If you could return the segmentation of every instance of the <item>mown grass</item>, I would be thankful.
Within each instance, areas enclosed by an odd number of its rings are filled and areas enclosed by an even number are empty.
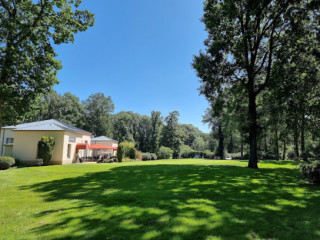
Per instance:
[[[189,159],[191,160],[170,160],[117,164],[56,166],[15,169],[0,172],[0,239],[178,239],[233,239],[241,240],[254,239],[286,239],[290,240],[313,239],[320,239],[320,187],[306,184],[300,181],[297,165],[293,162],[261,161],[259,170],[246,168],[247,161],[222,161]]]

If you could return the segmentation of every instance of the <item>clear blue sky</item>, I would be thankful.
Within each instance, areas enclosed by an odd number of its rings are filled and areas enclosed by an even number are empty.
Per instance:
[[[58,58],[62,61],[63,68],[58,75],[60,83],[54,88],[60,93],[71,92],[83,100],[93,93],[102,92],[113,99],[115,106],[115,113],[122,111],[131,111],[141,114],[150,115],[152,110],[161,111],[165,117],[170,111],[176,110],[180,112],[180,123],[190,123],[208,133],[208,127],[202,123],[202,117],[208,104],[204,97],[199,95],[198,89],[200,85],[195,72],[191,66],[193,55],[198,53],[203,47],[203,42],[207,35],[204,29],[204,24],[200,22],[203,12],[203,4],[201,0],[84,0],[81,8],[85,8],[94,13],[96,17],[96,25],[85,32],[77,34],[74,44],[61,45],[57,47]]]

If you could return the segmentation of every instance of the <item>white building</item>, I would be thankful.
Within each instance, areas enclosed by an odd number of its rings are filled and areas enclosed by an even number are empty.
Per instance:
[[[32,165],[38,163],[38,143],[42,136],[54,137],[55,143],[54,153],[50,164],[69,164],[77,162],[79,157],[89,156],[94,151],[90,151],[90,144],[97,144],[102,145],[103,149],[107,149],[111,154],[115,155],[118,145],[117,141],[111,139],[106,137],[103,137],[92,139],[92,134],[88,132],[53,119],[52,120],[48,120],[22,124],[14,126],[1,127],[0,144],[0,155],[7,156],[11,156],[19,160],[24,163]]]

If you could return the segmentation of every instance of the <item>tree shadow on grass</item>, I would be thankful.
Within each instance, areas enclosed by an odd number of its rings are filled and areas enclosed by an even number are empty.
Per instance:
[[[31,190],[43,194],[45,201],[53,202],[67,199],[71,203],[58,209],[52,209],[35,214],[35,218],[44,219],[49,216],[54,220],[30,230],[34,233],[52,239],[192,239],[240,239],[319,239],[320,224],[319,220],[320,212],[320,187],[299,184],[296,169],[263,169],[257,170],[239,167],[184,165],[136,165],[134,166],[120,166],[104,172],[88,173],[82,176],[41,183],[23,187],[26,190]]]

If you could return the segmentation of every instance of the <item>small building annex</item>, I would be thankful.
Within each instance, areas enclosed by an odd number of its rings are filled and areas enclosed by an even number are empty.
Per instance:
[[[55,141],[55,147],[53,156],[50,164],[68,164],[75,163],[81,157],[88,156],[90,149],[87,147],[84,149],[80,147],[84,145],[88,146],[91,144],[103,143],[105,147],[109,145],[112,152],[109,152],[115,154],[114,150],[118,146],[116,141],[103,136],[104,140],[109,139],[109,141],[96,141],[92,142],[92,135],[91,133],[64,123],[56,120],[51,119],[51,120],[40,121],[36,122],[21,124],[14,126],[1,127],[0,144],[0,155],[7,156],[11,156],[19,160],[24,163],[31,165],[37,164],[38,160],[38,143],[42,136],[54,137]]]

